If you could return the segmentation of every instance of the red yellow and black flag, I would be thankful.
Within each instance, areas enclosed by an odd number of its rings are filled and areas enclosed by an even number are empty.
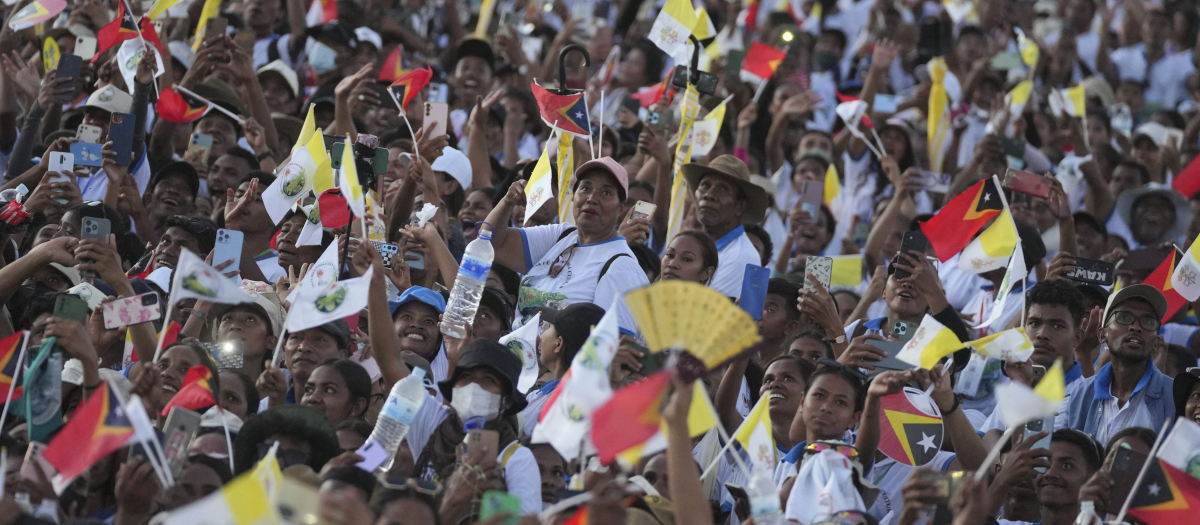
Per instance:
[[[28,336],[28,331],[20,331],[0,341],[0,401],[7,401],[11,387],[12,389],[11,400],[20,399],[23,395],[24,372],[18,364],[27,344]]]
[[[125,0],[119,0],[117,14],[114,20],[97,31],[97,50],[93,62],[104,52],[118,43],[135,38],[140,36],[138,25],[134,20],[132,11],[128,7]]]
[[[945,262],[965,248],[977,233],[981,229],[1004,208],[999,188],[991,177],[977,183],[948,202],[935,216],[919,224],[920,228],[927,238],[939,260]]]
[[[921,391],[907,386],[902,392],[881,398],[881,413],[879,450],[889,457],[902,464],[913,466],[926,465],[935,458],[943,443],[944,431],[942,419],[934,408],[932,400]]]
[[[1160,525],[1190,523],[1194,522],[1194,517],[1200,509],[1200,481],[1160,459],[1154,458],[1147,468],[1143,479],[1132,498],[1129,509],[1129,514],[1148,525]]]
[[[1174,289],[1172,282],[1172,276],[1178,260],[1177,253],[1173,249],[1163,261],[1143,282],[1152,286],[1162,292],[1168,303],[1167,311],[1161,321],[1165,323],[1170,319],[1183,307],[1188,304],[1187,300]]]
[[[407,104],[423,89],[429,84],[432,76],[432,71],[427,65],[426,68],[412,70],[402,74],[390,85],[388,89],[397,104],[401,109],[406,111]]]
[[[134,428],[119,399],[107,382],[102,382],[101,387],[76,409],[64,427],[43,451],[43,458],[56,468],[61,479],[70,480],[83,473],[94,463],[122,447],[134,436]]]
[[[406,71],[403,66],[403,45],[397,45],[389,54],[382,65],[378,79],[380,81],[392,83],[396,81],[404,75]]]
[[[172,399],[166,404],[161,412],[162,417],[168,415],[171,408],[178,406],[187,410],[200,411],[216,404],[216,399],[214,391],[212,371],[206,366],[198,365],[190,368],[185,376],[182,386]]]
[[[194,105],[182,96],[179,92],[172,88],[165,88],[160,91],[159,99],[156,104],[156,110],[160,117],[170,122],[177,123],[186,123],[195,121],[207,114],[212,109],[210,105],[205,103]]]

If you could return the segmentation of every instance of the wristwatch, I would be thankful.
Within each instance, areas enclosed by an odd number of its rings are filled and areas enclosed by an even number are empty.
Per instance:
[[[261,153],[256,156],[256,158],[260,163],[264,160],[269,157],[273,157],[273,152],[269,149]]]
[[[842,334],[834,338],[830,338],[826,337],[824,341],[830,342],[836,344],[841,344],[845,343],[847,339],[845,334]]]

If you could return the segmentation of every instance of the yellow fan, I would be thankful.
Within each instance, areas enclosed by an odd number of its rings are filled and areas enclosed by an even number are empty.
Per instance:
[[[699,284],[685,281],[671,280],[661,282],[626,293],[625,300],[640,329],[649,349],[654,353],[669,348],[684,349],[704,363],[710,369],[735,355],[760,340],[756,324],[751,316],[717,291]]]

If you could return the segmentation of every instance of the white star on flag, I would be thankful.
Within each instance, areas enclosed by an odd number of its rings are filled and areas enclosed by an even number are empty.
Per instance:
[[[918,442],[917,444],[922,447],[924,452],[928,452],[930,448],[931,449],[936,449],[939,447],[933,443],[934,437],[933,435],[929,435],[922,432],[923,439]]]
[[[1156,496],[1160,494],[1161,488],[1157,483],[1153,483],[1147,488],[1151,495]]]

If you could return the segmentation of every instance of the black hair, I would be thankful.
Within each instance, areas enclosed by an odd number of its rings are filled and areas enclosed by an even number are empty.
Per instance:
[[[373,426],[364,419],[348,418],[337,424],[335,428],[335,432],[346,430],[361,435],[364,439],[368,439],[373,430]]]
[[[488,187],[473,188],[469,194],[476,192],[483,192],[487,197],[489,201],[494,201],[496,195],[496,191],[494,187],[486,186]]]
[[[1104,457],[1107,457],[1120,440],[1131,437],[1141,440],[1149,447],[1153,445],[1157,438],[1157,434],[1154,430],[1144,427],[1133,426],[1126,427],[1113,434],[1109,439],[1104,449]]]
[[[854,374],[849,367],[842,365],[837,366],[822,364],[809,376],[805,388],[805,395],[807,395],[819,377],[825,375],[832,375],[837,376],[846,381],[855,390],[855,412],[862,411],[865,401],[867,386],[864,381]]]
[[[1186,347],[1175,344],[1168,344],[1166,350],[1166,357],[1168,362],[1175,361],[1176,369],[1181,371],[1192,366],[1196,366],[1197,360],[1196,356]]]
[[[715,270],[719,264],[719,251],[716,246],[715,241],[705,232],[701,230],[685,230],[676,234],[676,238],[683,236],[691,237],[701,245],[701,251],[700,255],[705,268],[711,267]]]
[[[860,302],[862,298],[861,294],[857,293],[854,289],[848,288],[841,288],[843,289],[830,290],[831,298],[839,294],[845,294],[849,295],[853,298],[856,305]],[[837,304],[836,297],[834,301],[835,308],[839,308],[838,312],[840,315],[840,308]]]
[[[647,182],[635,179],[628,182],[629,190],[633,190],[635,188],[639,188],[647,191],[653,196],[655,192],[655,187]]]
[[[1139,177],[1139,186],[1144,185],[1150,181],[1150,175],[1148,169],[1143,164],[1128,157],[1122,157],[1113,168],[1114,171],[1119,168],[1126,168],[1136,170]]]
[[[780,361],[788,361],[792,362],[799,368],[800,378],[806,382],[805,390],[807,391],[807,382],[814,374],[817,367],[814,363],[795,354],[789,352],[785,352],[769,360],[764,367],[764,372],[774,363]]]
[[[216,223],[207,218],[175,215],[168,218],[165,223],[166,228],[174,227],[178,227],[196,237],[200,250],[200,255],[205,255],[212,251],[215,244],[216,235],[218,227]]]
[[[1026,268],[1031,269],[1035,268],[1039,262],[1043,260],[1047,254],[1046,248],[1039,231],[1036,227],[1021,221],[1014,221],[1024,255]]]
[[[1055,430],[1051,436],[1051,442],[1065,442],[1070,443],[1078,447],[1088,468],[1088,476],[1100,469],[1102,461],[1101,455],[1101,447],[1092,437],[1080,431],[1068,428]]]
[[[956,46],[960,41],[969,36],[975,36],[986,40],[986,36],[983,30],[978,25],[966,25],[959,30],[959,33],[955,41]]]
[[[1182,115],[1177,111],[1166,109],[1158,109],[1151,116],[1160,116],[1168,120],[1173,128],[1182,129],[1186,127],[1186,121]]]
[[[260,170],[253,169],[249,174],[240,184],[253,179],[259,179],[259,192],[260,194],[275,181],[276,178],[273,174]]]
[[[363,418],[370,405],[372,384],[370,376],[362,366],[354,361],[344,358],[331,357],[325,359],[318,363],[316,368],[328,365],[338,373],[346,384],[347,391],[350,396],[350,405],[360,398],[364,401],[364,407],[359,413],[353,414],[347,417]]]
[[[763,250],[760,255],[761,265],[765,267],[770,267],[770,260],[773,250],[773,245],[770,236],[762,226],[758,224],[747,224],[743,226],[745,234],[757,237],[763,246]]]
[[[214,458],[204,454],[195,454],[187,457],[187,463],[189,467],[193,464],[201,465],[209,468],[215,472],[223,485],[229,482],[233,477],[227,460]]]
[[[10,310],[14,306],[25,306],[18,315],[15,330],[30,330],[38,317],[44,314],[53,314],[56,298],[56,293],[44,292],[46,293],[34,293],[24,305],[16,305],[9,303]]]
[[[319,472],[326,462],[342,452],[331,423],[325,415],[313,407],[301,404],[291,404],[273,407],[248,419],[234,440],[234,457],[236,468],[235,474],[240,474],[250,470],[258,461],[258,445],[266,443],[271,436],[280,435],[288,435],[310,444],[311,451],[307,458],[306,464]]]
[[[518,294],[520,286],[520,275],[515,271],[500,264],[493,264],[491,268],[497,275],[503,286],[504,291],[510,295],[515,296]]]
[[[646,83],[643,85],[650,85],[661,76],[665,67],[665,54],[650,40],[645,38],[641,38],[631,42],[628,48],[623,47],[622,60],[633,50],[640,50],[645,58],[645,64],[644,73]]]
[[[1093,117],[1097,119],[1105,129],[1107,132],[1111,133],[1111,122],[1109,117],[1102,107],[1088,107],[1086,113],[1087,117]]]
[[[244,373],[236,369],[224,369],[220,372],[234,374],[242,385],[243,394],[247,402],[247,408],[246,415],[250,416],[258,413],[258,402],[261,398],[254,380]]]
[[[371,510],[377,518],[381,516],[387,506],[393,502],[404,499],[410,499],[418,502],[428,507],[434,518],[434,523],[441,523],[438,505],[433,496],[400,484],[400,488],[382,488],[376,491],[370,503]]]
[[[825,354],[823,357],[833,359],[834,355],[831,343],[827,340],[828,334],[822,329],[814,325],[804,327],[788,337],[784,345],[785,352],[791,353],[791,346],[797,341],[801,339],[811,339],[820,343],[825,350]]]
[[[119,238],[125,233],[129,231],[129,226],[125,215],[119,212],[111,207],[100,202],[92,201],[83,201],[65,210],[64,214],[73,212],[77,214],[81,221],[83,217],[99,218],[109,220],[111,225],[111,232]]]
[[[773,278],[769,280],[766,294],[772,294],[781,296],[784,301],[784,308],[787,319],[799,319],[800,313],[796,306],[798,302],[800,286],[784,278]]]
[[[357,488],[361,493],[364,499],[368,499],[374,491],[377,483],[375,477],[370,473],[352,464],[348,464],[332,468],[321,474],[320,478],[323,484],[327,481],[337,481]]]
[[[818,37],[830,37],[837,41],[838,45],[844,52],[848,43],[847,35],[842,31],[837,29],[827,28],[820,31]],[[840,62],[841,57],[838,57]]]
[[[198,343],[188,342],[176,342],[163,349],[163,356],[171,349],[179,347],[185,347],[191,351],[199,362],[199,365],[208,368],[211,375],[210,384],[212,391],[218,395],[220,391],[219,374],[216,362],[210,352]],[[255,403],[256,399],[247,399],[247,404]]]
[[[650,274],[648,277],[651,282],[656,281],[661,272],[661,261],[653,249],[642,243],[630,245],[630,249],[642,270]]]
[[[1049,279],[1035,283],[1025,294],[1025,301],[1030,305],[1064,306],[1068,310],[1076,328],[1078,328],[1085,314],[1083,306],[1083,299],[1082,295],[1072,282],[1062,279]]]
[[[231,147],[223,154],[232,156],[247,162],[249,168],[251,173],[259,169],[259,162],[254,154],[240,147]],[[248,176],[239,181],[239,184],[251,178]],[[265,191],[265,186],[262,187]]]
[[[1106,237],[1108,236],[1108,231],[1106,225],[1099,221],[1089,213],[1081,211],[1079,212],[1075,212],[1072,216],[1074,224],[1077,231],[1080,225],[1086,225]]]

